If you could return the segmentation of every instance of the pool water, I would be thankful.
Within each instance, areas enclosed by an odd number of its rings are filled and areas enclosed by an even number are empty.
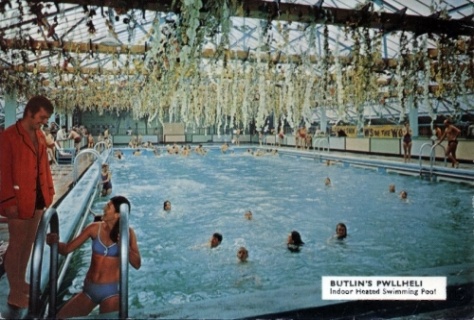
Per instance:
[[[236,149],[234,154],[223,154],[215,148],[206,157],[193,154],[189,157],[170,155],[155,157],[151,151],[144,151],[141,156],[134,156],[127,149],[123,160],[111,160],[113,195],[125,195],[132,203],[130,224],[136,231],[142,258],[142,268],[138,271],[130,267],[129,282],[129,316],[141,318],[238,318],[311,307],[328,303],[321,300],[321,277],[344,275],[357,276],[386,275],[441,275],[442,267],[474,263],[473,187],[447,182],[435,183],[422,179],[339,165],[328,165],[310,158],[283,155],[256,157],[246,154],[244,149]],[[90,244],[81,247],[79,260],[76,264],[76,278],[68,289],[65,299],[82,289],[82,282],[90,260]],[[299,231],[305,244],[300,253],[291,253],[286,247],[287,236],[293,230]],[[339,221],[347,224],[348,236],[343,242],[329,241]],[[214,249],[204,246],[215,231],[224,235],[221,245]],[[239,264],[235,254],[241,245],[249,249],[249,262]],[[99,197],[92,210],[100,212],[107,199]],[[171,200],[172,212],[163,212],[164,200]],[[402,190],[408,191],[408,200],[401,200],[398,194]],[[253,220],[245,220],[244,213],[248,210],[253,211]],[[389,184],[396,184],[397,193],[388,193]],[[331,187],[324,184],[325,177],[331,177]]]

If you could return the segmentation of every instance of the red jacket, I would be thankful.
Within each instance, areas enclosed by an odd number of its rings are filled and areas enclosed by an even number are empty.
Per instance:
[[[38,155],[34,146],[26,131],[18,120],[16,124],[9,127],[4,132],[0,133],[0,214],[4,215],[4,210],[9,207],[16,205],[18,208],[18,218],[23,219],[31,219],[34,215],[35,209],[37,178],[39,173],[39,179],[44,200],[47,208],[51,205],[55,193],[47,152],[47,147],[44,134],[39,130],[35,131],[38,141]]]

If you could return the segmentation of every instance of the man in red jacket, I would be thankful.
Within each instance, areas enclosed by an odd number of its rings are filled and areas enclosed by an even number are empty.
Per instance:
[[[27,308],[29,303],[29,285],[25,279],[25,275],[32,247],[36,234],[37,227],[45,209],[51,205],[54,194],[54,187],[48,159],[46,140],[40,128],[47,123],[54,110],[52,103],[46,98],[42,96],[35,96],[28,101],[24,111],[23,117],[0,134],[0,214],[8,218],[9,242],[4,264],[10,288],[8,299],[9,306],[15,309],[20,308]]]

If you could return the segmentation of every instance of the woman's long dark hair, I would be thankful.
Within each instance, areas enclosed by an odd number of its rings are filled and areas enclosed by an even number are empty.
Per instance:
[[[131,208],[131,205],[128,199],[122,196],[115,196],[110,199],[114,207],[115,211],[115,212],[120,213],[120,206],[124,203],[128,205],[129,209],[130,212]],[[112,229],[110,232],[109,236],[112,241],[117,242],[119,241],[120,221],[121,220],[117,220]]]
[[[292,231],[291,234],[291,236],[293,243],[289,243],[287,244],[287,248],[292,252],[299,252],[302,245],[304,245],[304,243],[301,238],[301,235],[296,231]]]

